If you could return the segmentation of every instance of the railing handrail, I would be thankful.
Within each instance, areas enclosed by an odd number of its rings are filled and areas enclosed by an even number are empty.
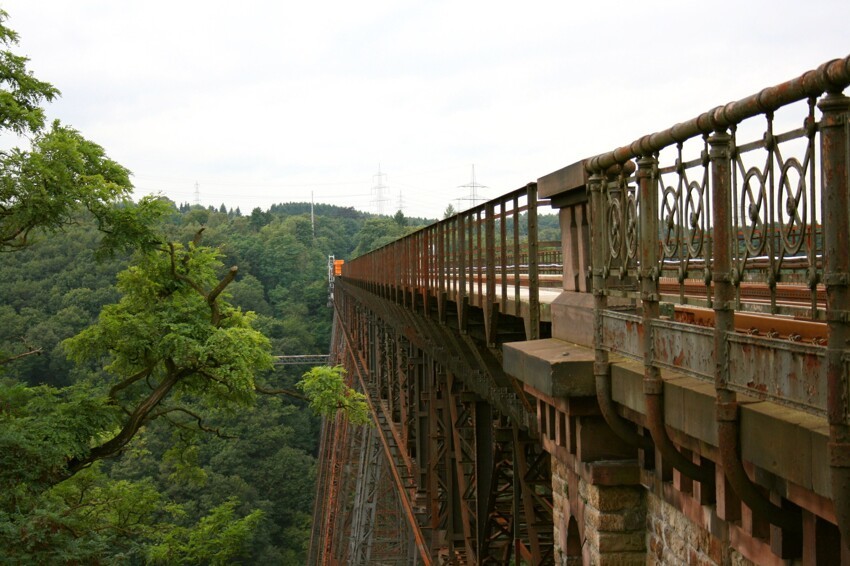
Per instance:
[[[590,172],[603,172],[611,167],[641,156],[647,156],[673,144],[685,141],[697,135],[708,134],[720,128],[725,128],[749,118],[775,110],[785,105],[828,92],[838,92],[850,85],[850,55],[842,59],[831,60],[795,78],[777,85],[763,89],[757,93],[712,109],[701,114],[696,117],[661,131],[641,137],[629,144],[584,160],[586,169]]]

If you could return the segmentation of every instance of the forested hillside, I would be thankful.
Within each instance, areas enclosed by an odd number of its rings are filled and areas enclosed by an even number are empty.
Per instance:
[[[87,214],[81,214],[55,235],[35,234],[27,247],[3,256],[0,273],[0,350],[3,360],[0,393],[2,412],[0,544],[8,552],[0,562],[201,563],[216,562],[215,555],[261,563],[303,564],[310,525],[319,421],[302,400],[288,395],[261,395],[238,407],[188,409],[196,404],[193,398],[168,415],[144,424],[126,446],[107,458],[89,463],[73,477],[57,482],[31,476],[49,473],[50,457],[43,439],[32,437],[36,432],[49,438],[60,459],[72,457],[64,435],[84,433],[90,422],[73,431],[76,417],[96,419],[105,363],[114,352],[92,357],[74,355],[74,348],[90,348],[86,330],[121,298],[116,279],[132,260],[128,253],[96,258],[101,235]],[[202,245],[220,250],[218,274],[235,264],[239,275],[225,288],[226,299],[241,311],[257,313],[252,325],[270,340],[270,352],[277,355],[327,353],[332,313],[327,304],[327,255],[344,258],[412,229],[400,218],[374,218],[351,209],[317,205],[314,230],[307,204],[282,204],[244,216],[226,209],[171,205],[160,225],[168,240],[187,245],[200,233]],[[292,366],[261,371],[255,377],[258,390],[296,390],[295,384],[307,368]],[[92,415],[66,415],[89,407]]]

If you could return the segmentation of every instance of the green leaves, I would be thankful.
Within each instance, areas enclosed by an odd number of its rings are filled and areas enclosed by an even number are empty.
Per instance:
[[[304,374],[302,380],[298,382],[297,387],[303,391],[310,400],[310,407],[317,413],[324,416],[333,417],[339,410],[352,424],[359,425],[371,424],[371,420],[365,395],[354,390],[345,383],[345,369],[340,365],[331,367],[325,366],[317,366]]]
[[[27,58],[13,53],[8,49],[18,43],[18,34],[4,25],[9,14],[0,9],[0,42],[4,49],[0,50],[0,109],[0,129],[12,131],[19,135],[37,131],[43,126],[44,115],[41,105],[52,100],[59,95],[59,91],[49,83],[38,80],[26,68]]]
[[[37,231],[52,233],[75,221],[82,210],[93,214],[99,230],[104,233],[103,248],[107,254],[124,249],[140,247],[148,249],[162,240],[155,223],[169,208],[166,202],[156,197],[147,197],[137,205],[131,201],[132,188],[128,170],[106,156],[103,148],[81,136],[79,132],[61,125],[56,121],[48,131],[35,134],[30,151],[14,149],[0,158],[0,251],[16,250],[30,245]]]
[[[0,383],[0,406],[4,407],[0,415],[0,494],[16,491],[22,498],[42,490],[66,477],[65,465],[68,458],[86,455],[92,440],[105,431],[113,430],[119,422],[116,407],[107,405],[105,397],[95,395],[83,385],[60,389],[44,386],[31,388]],[[0,495],[0,507],[16,504],[14,500],[3,500]]]
[[[220,565],[230,563],[245,552],[256,528],[263,516],[262,511],[256,510],[241,518],[237,518],[235,510],[238,501],[232,498],[215,508],[192,527],[176,527],[165,533],[160,542],[148,548],[147,557],[152,564],[203,564]]]

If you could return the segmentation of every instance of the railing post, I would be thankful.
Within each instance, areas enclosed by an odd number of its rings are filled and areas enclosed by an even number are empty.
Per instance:
[[[655,157],[645,156],[638,159],[637,177],[640,207],[638,219],[629,219],[627,197],[623,194],[624,233],[630,233],[627,221],[637,221],[639,225],[638,260],[643,331],[644,378],[643,382],[646,407],[646,424],[665,464],[674,467],[681,473],[700,482],[705,490],[713,492],[714,472],[707,466],[700,466],[681,453],[671,440],[666,430],[664,404],[664,385],[659,368],[654,363],[654,335],[653,324],[660,314],[659,273],[658,264],[659,216],[657,162]],[[627,257],[624,252],[622,269],[626,269]]]
[[[608,305],[608,299],[606,287],[607,275],[606,261],[607,257],[607,247],[605,217],[606,206],[604,189],[606,181],[605,176],[595,171],[587,180],[587,187],[590,197],[591,256],[590,265],[593,300],[593,346],[595,355],[593,368],[596,388],[597,400],[604,418],[614,432],[629,444],[648,450],[653,449],[648,437],[641,436],[617,413],[612,397],[612,386],[608,351],[604,349],[603,328],[603,314]]]
[[[437,301],[438,309],[438,318],[441,323],[445,323],[446,281],[446,273],[447,257],[449,253],[446,236],[448,221],[445,221],[438,224],[436,228],[438,241],[437,245],[438,253],[437,257],[438,259],[437,269],[438,291]]]
[[[850,233],[850,176],[847,171],[850,166],[850,99],[839,92],[829,92],[817,104],[823,115],[821,123],[822,198],[824,245],[824,280],[827,296],[827,317],[828,333],[827,358],[827,413],[830,430],[829,452],[832,492],[837,521],[845,545],[850,551],[850,395],[845,358],[850,337],[850,255],[847,250]]]
[[[498,305],[496,301],[496,265],[495,256],[496,252],[495,239],[495,203],[491,200],[485,204],[485,271],[486,293],[484,314],[485,320],[485,333],[488,346],[495,346],[496,329],[498,318]]]
[[[457,216],[458,222],[458,247],[457,251],[458,263],[458,290],[456,299],[457,303],[458,319],[459,328],[462,332],[466,333],[466,314],[467,292],[467,255],[466,220],[467,216],[464,212]]]
[[[521,259],[519,217],[520,217],[519,208],[519,197],[515,196],[513,200],[513,212],[512,216],[513,238],[513,272],[514,292],[515,316],[521,316],[521,303],[520,298],[521,276]]]
[[[732,167],[730,146],[731,137],[724,129],[717,131],[709,137],[711,176],[713,246],[714,318],[715,323],[714,336],[716,415],[720,459],[725,475],[736,494],[757,516],[794,534],[801,530],[800,516],[773,503],[750,479],[745,470],[740,452],[739,408],[736,394],[728,387],[730,367],[727,346],[727,335],[734,331],[734,305],[735,291],[733,279],[732,247],[737,240],[735,229],[732,224]],[[732,521],[734,517],[722,517]]]
[[[433,284],[433,258],[432,249],[431,230],[427,229],[418,232],[421,236],[423,256],[422,300],[423,308],[423,314],[426,318],[430,318],[430,309],[431,291]]]
[[[537,206],[537,183],[533,182],[527,185],[528,250],[529,302],[529,325],[528,340],[534,340],[539,339],[540,333],[539,275],[538,268],[538,229]]]

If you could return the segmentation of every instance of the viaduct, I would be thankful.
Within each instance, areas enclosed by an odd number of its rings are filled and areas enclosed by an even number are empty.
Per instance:
[[[850,179],[850,99],[841,93],[850,83],[849,57],[828,62],[798,77],[542,177],[520,189],[425,228],[346,264],[334,283],[335,324],[331,360],[345,367],[351,385],[366,394],[374,425],[355,428],[340,417],[325,421],[309,564],[850,564]],[[559,214],[560,240],[544,241],[537,229],[542,206]]]

